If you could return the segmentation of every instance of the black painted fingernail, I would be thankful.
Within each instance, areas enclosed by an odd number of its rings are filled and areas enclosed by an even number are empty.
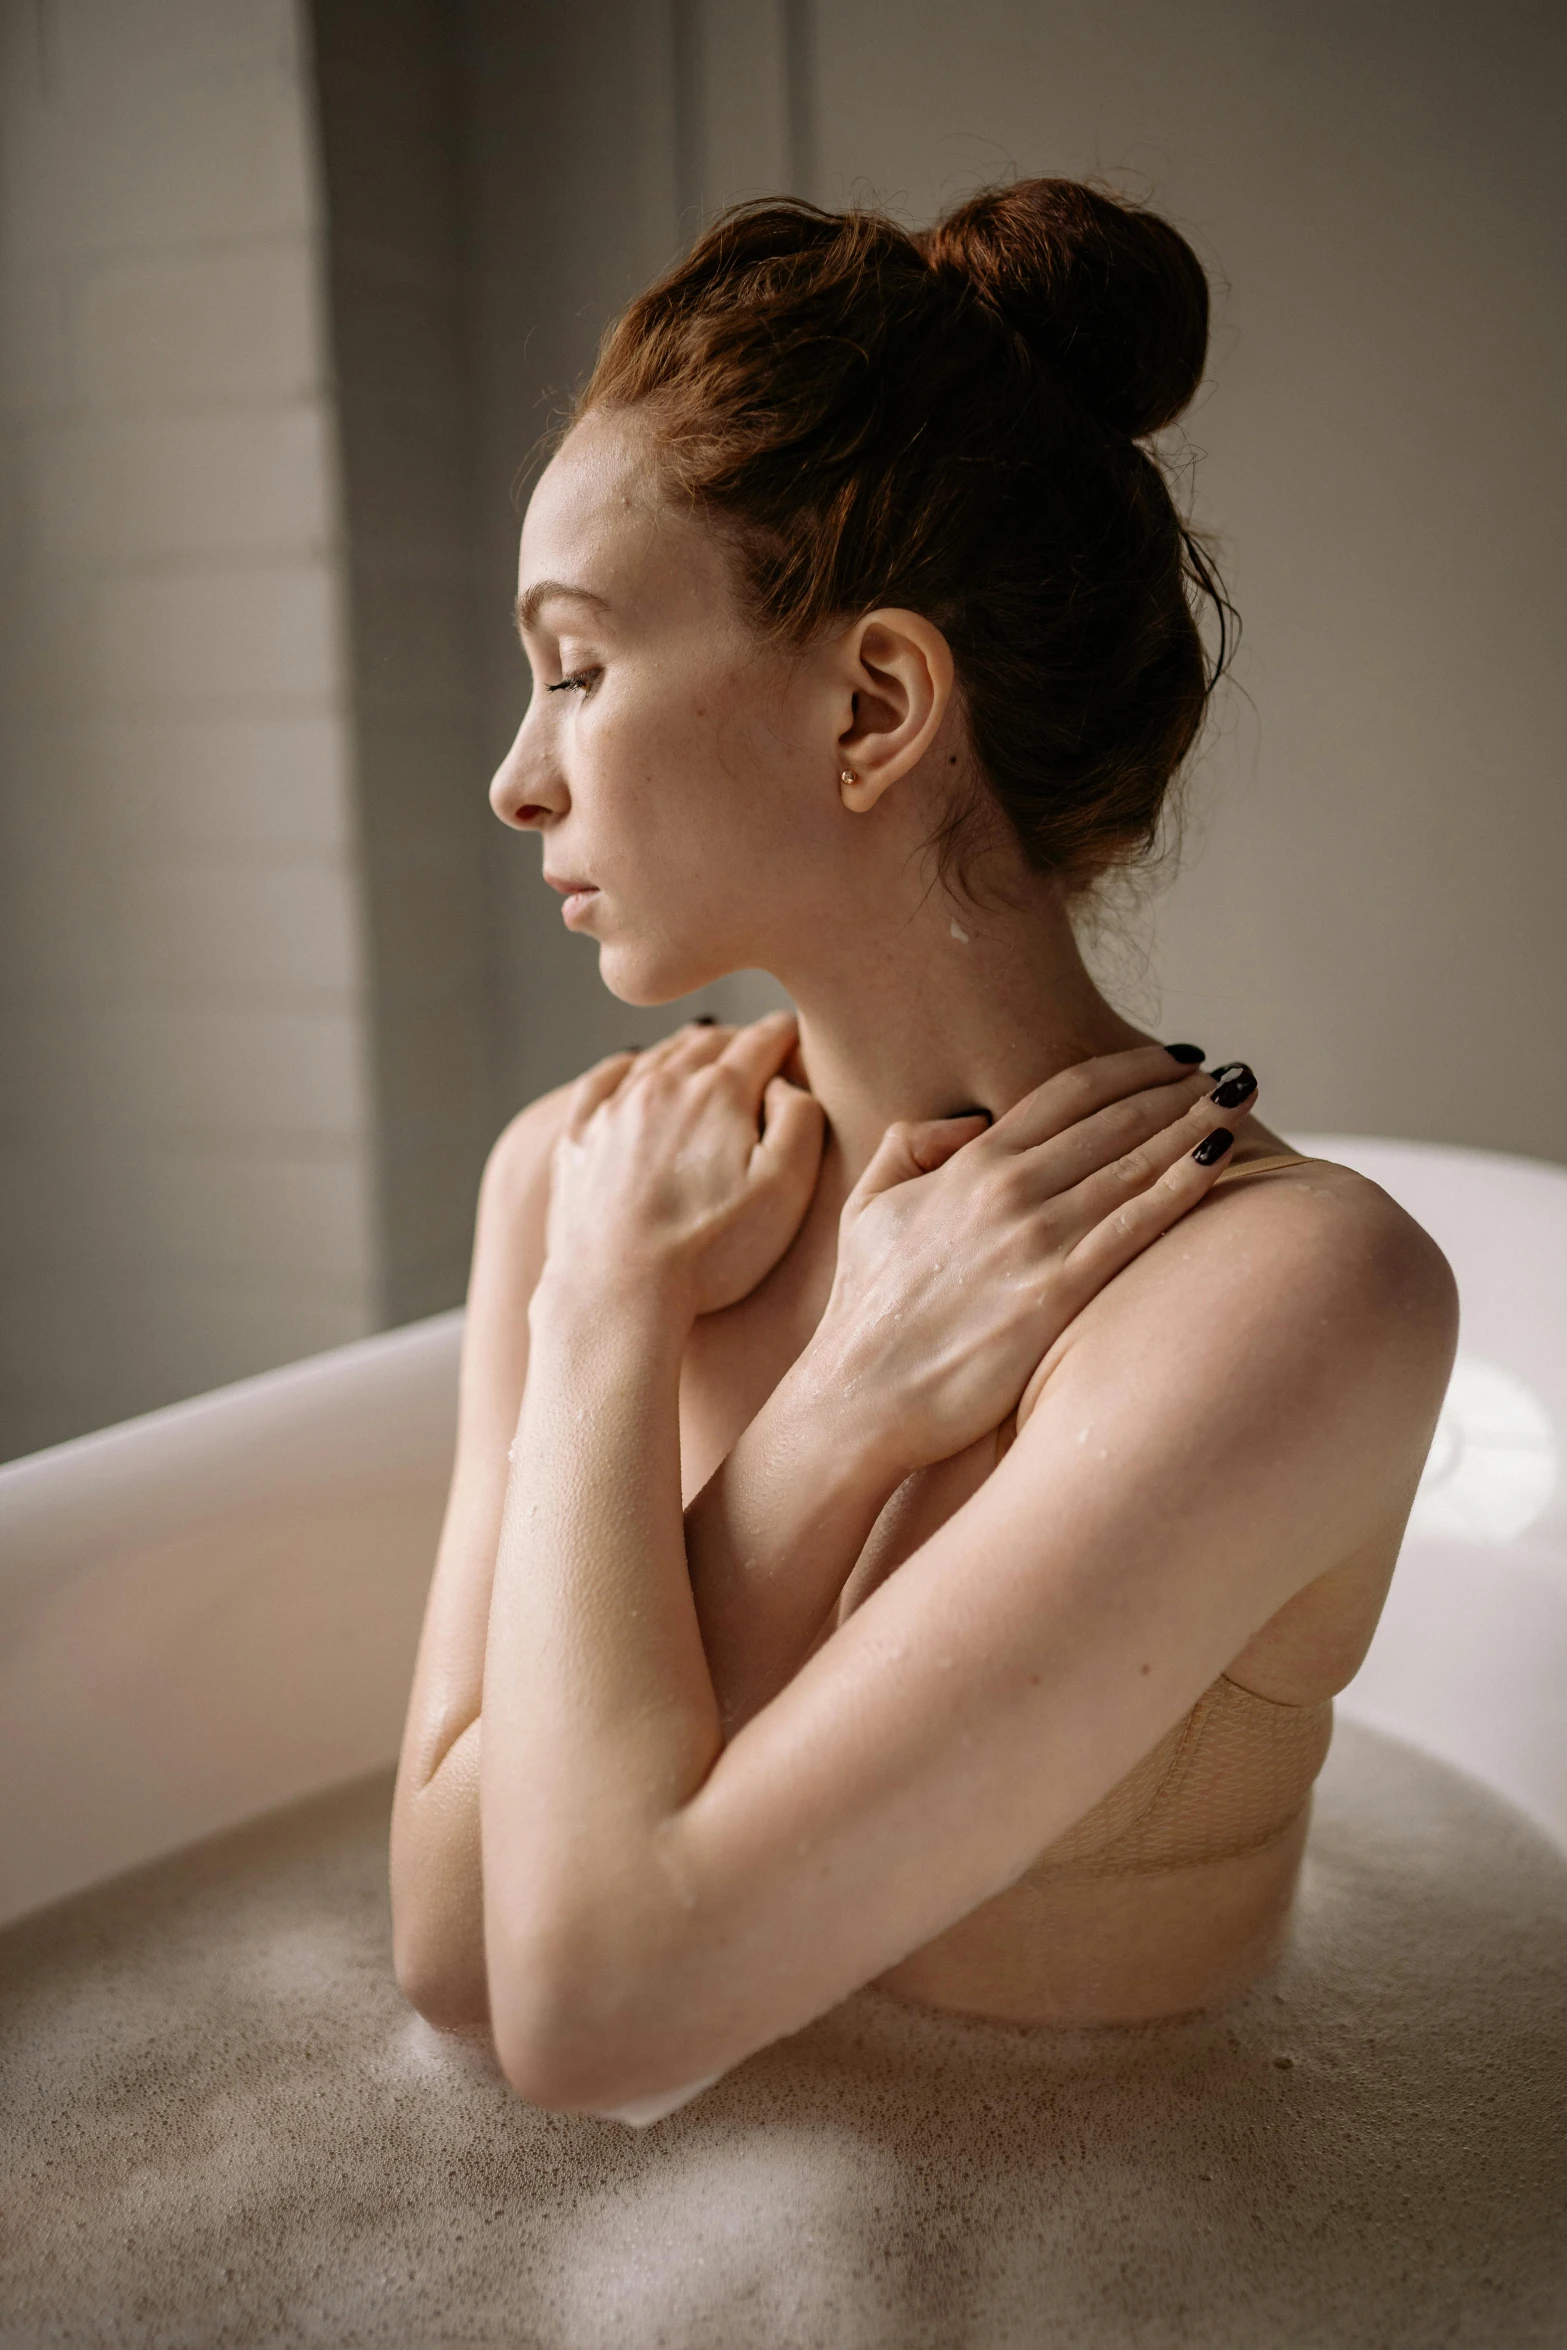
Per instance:
[[[633,1055],[640,1053],[645,1047],[639,1043],[628,1043],[617,1049],[622,1052]]]
[[[1204,1167],[1212,1166],[1228,1152],[1234,1141],[1234,1134],[1227,1129],[1219,1128],[1210,1133],[1194,1150],[1191,1155],[1195,1162]]]
[[[1219,1108],[1229,1110],[1237,1107],[1257,1090],[1255,1075],[1245,1064],[1239,1064],[1233,1075],[1227,1076],[1215,1089],[1209,1098]]]
[[[1164,1048],[1169,1056],[1184,1065],[1199,1065],[1205,1058],[1205,1050],[1197,1044],[1183,1043],[1167,1044]]]
[[[945,1114],[950,1119],[959,1119],[976,1116],[984,1117],[988,1124],[993,1122],[993,1115],[982,1105],[977,1104]]]
[[[1221,1065],[1210,1073],[1216,1085],[1227,1078],[1246,1069],[1247,1065],[1239,1060]]]
[[[708,1026],[717,1025],[716,1016],[708,1014],[694,1016],[693,1025]]]

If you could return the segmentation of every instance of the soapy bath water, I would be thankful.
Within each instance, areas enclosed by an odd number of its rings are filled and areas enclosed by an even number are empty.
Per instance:
[[[1523,2350],[1567,2341],[1567,1861],[1505,1806],[1437,1763],[1346,1725],[1322,1779],[1292,1946],[1272,1976],[1228,2012],[1124,2031],[1024,2032],[930,2015],[867,1992],[647,2129],[537,2113],[514,2099],[481,2048],[442,2039],[409,2014],[390,1979],[385,1882],[388,1779],[341,1790],[65,1904],[0,1936],[0,2343],[189,2344],[544,2346],[553,2350],[1176,2350],[1414,2350],[1432,2344]]]

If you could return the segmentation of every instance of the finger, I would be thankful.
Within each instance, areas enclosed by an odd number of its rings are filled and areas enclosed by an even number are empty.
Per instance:
[[[1180,1118],[1110,1164],[1092,1173],[1058,1203],[1075,1216],[1085,1235],[1127,1203],[1163,1180],[1211,1136],[1223,1133],[1233,1137],[1234,1124],[1252,1108],[1258,1095],[1256,1081],[1250,1070],[1242,1068],[1234,1079],[1206,1092]],[[1227,1150],[1227,1144],[1209,1164],[1193,1161],[1203,1176],[1202,1189],[1214,1180]]]
[[[993,1143],[1000,1148],[1031,1148],[1119,1100],[1145,1090],[1192,1080],[1192,1069],[1161,1046],[1153,1045],[1084,1060],[1059,1073],[1026,1096],[995,1122]]]
[[[825,1111],[814,1096],[777,1075],[767,1083],[763,1097],[764,1127],[752,1159],[753,1172],[765,1179],[780,1181],[791,1187],[799,1186],[807,1198],[815,1187],[826,1129]]]
[[[899,1121],[889,1126],[850,1196],[863,1201],[900,1184],[936,1170],[965,1145],[985,1133],[990,1123],[988,1112],[979,1111],[958,1117],[920,1122]]]
[[[1023,1152],[1023,1162],[1037,1175],[1043,1196],[1063,1193],[1131,1153],[1170,1127],[1214,1091],[1211,1078],[1188,1071],[1179,1083],[1158,1085],[1112,1103]]]
[[[735,1032],[733,1025],[720,1023],[710,1016],[701,1015],[683,1024],[666,1040],[670,1057],[684,1064],[705,1065],[721,1056]]]
[[[724,1064],[738,1073],[746,1082],[759,1105],[768,1083],[779,1074],[794,1051],[798,1040],[798,1022],[792,1010],[769,1013],[758,1020],[729,1032],[721,1058]]]
[[[597,1108],[613,1094],[642,1057],[629,1048],[609,1056],[592,1067],[577,1080],[573,1090],[566,1131],[579,1134]]]
[[[1078,1310],[1116,1274],[1177,1223],[1205,1198],[1223,1171],[1234,1131],[1213,1124],[1210,1111],[1202,1141],[1190,1149],[1184,1146],[1153,1182],[1103,1216],[1069,1254],[1063,1269]],[[1189,1140],[1189,1133],[1182,1132],[1183,1147]]]
[[[710,1064],[721,1057],[735,1031],[705,1019],[688,1021],[649,1048],[639,1059],[638,1077],[685,1071]]]
[[[992,1123],[989,1111],[979,1110],[919,1123],[911,1127],[911,1147],[920,1172],[935,1172],[961,1149],[987,1131]]]

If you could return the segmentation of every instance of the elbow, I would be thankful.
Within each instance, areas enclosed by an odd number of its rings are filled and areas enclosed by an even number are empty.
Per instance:
[[[661,1996],[659,1970],[642,1962],[630,1965],[560,1943],[544,1949],[536,1942],[529,1948],[514,1945],[504,1958],[497,1951],[491,1973],[490,2028],[496,2059],[509,2086],[528,2104],[563,2113],[608,2114],[667,2088],[701,2068],[691,2064],[681,2075],[677,2033],[666,2028],[674,2002]]]
[[[627,2099],[623,2084],[633,2069],[636,2051],[623,2019],[614,2014],[615,2003],[595,1995],[581,1977],[566,1981],[554,1978],[552,1969],[514,1979],[496,1992],[490,2018],[493,2047],[501,2071],[510,2088],[529,2105],[562,2113],[600,2113]]]
[[[455,1951],[439,1936],[399,1918],[393,1930],[393,1969],[398,1988],[409,2005],[434,2029],[446,2032],[470,2034],[489,2025],[489,2002],[482,1953]]]
[[[528,2105],[561,2114],[589,2114],[605,2110],[609,2101],[598,2094],[599,2082],[582,2063],[570,2039],[536,2022],[512,2016],[494,2031],[495,2054],[504,2079],[515,2094]]]
[[[440,2031],[471,2033],[487,2026],[489,2007],[481,1884],[476,1869],[412,1868],[394,1840],[391,1888],[393,1973],[401,1994],[425,2021]]]
[[[580,1977],[568,1983],[543,1979],[512,1983],[492,2002],[485,1982],[442,1963],[439,1954],[398,1944],[394,1949],[394,1969],[401,1994],[432,2029],[466,2037],[485,2035],[508,2087],[528,2105],[558,2113],[642,2119],[655,2117],[633,2111],[651,2101],[656,2106],[670,2090],[689,2092],[697,2064],[675,2065],[654,2035],[619,2000],[592,1995]]]
[[[488,2022],[488,1997],[484,1937],[484,1903],[476,1796],[448,1771],[416,1796],[401,1793],[393,1814],[390,1857],[393,1971],[400,1990],[413,2008],[437,2030],[471,2032]]]
[[[542,2106],[546,2113],[606,2113],[635,2094],[624,2086],[631,2072],[630,2051],[616,2034],[595,2026],[573,2009],[577,2004],[548,1998],[512,1997],[497,2004],[491,2027],[500,2074],[527,2106]]]

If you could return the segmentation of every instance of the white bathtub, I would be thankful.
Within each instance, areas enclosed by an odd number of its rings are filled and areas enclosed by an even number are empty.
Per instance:
[[[0,1922],[252,1815],[384,1765],[394,1758],[451,1453],[460,1316],[454,1312],[246,1382],[0,1468],[0,1783],[16,1791],[0,1856]],[[1319,1137],[1313,1147],[1373,1175],[1435,1235],[1456,1267],[1464,1303],[1460,1368],[1378,1638],[1340,1710],[1449,1760],[1513,1801],[1567,1847],[1567,1477],[1567,1172],[1530,1162],[1434,1146]]]

